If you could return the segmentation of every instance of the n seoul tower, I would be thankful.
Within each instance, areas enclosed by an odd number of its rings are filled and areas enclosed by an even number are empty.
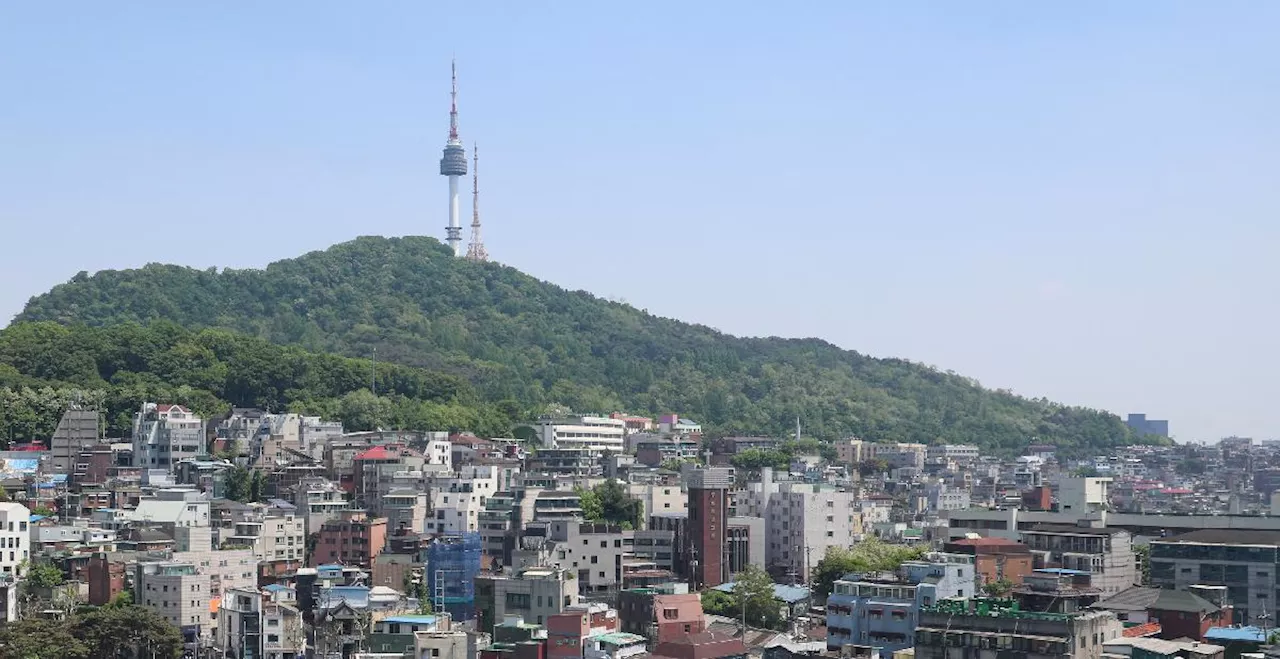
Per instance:
[[[449,185],[449,223],[447,227],[446,241],[452,249],[455,256],[462,256],[462,241],[459,214],[458,177],[467,175],[467,158],[458,132],[457,90],[456,59],[452,65],[452,77],[450,123],[449,135],[440,162],[440,174],[448,177]]]

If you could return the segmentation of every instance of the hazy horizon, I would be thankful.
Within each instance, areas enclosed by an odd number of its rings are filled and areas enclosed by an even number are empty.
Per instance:
[[[1168,420],[1179,441],[1275,437],[1278,356],[1269,332],[1280,269],[1267,248],[1280,243],[1272,178],[1280,159],[1274,38],[1280,6],[1252,3],[909,4],[817,2],[781,10],[720,2],[607,7],[586,3],[438,8],[409,3],[280,2],[258,7],[74,3],[0,7],[0,82],[16,98],[0,112],[0,323],[7,323],[29,299],[77,273],[163,262],[200,267],[258,267],[363,235],[444,235],[446,183],[437,167],[447,128],[449,58],[458,57],[462,139],[481,146],[481,206],[490,255],[534,277],[737,335],[815,337],[861,353],[931,364],[1025,396]]]

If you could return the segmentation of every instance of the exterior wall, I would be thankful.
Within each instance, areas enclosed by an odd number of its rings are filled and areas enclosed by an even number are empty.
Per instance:
[[[357,565],[370,568],[373,560],[386,546],[387,531],[385,518],[370,518],[362,511],[347,511],[339,519],[328,522],[321,528],[316,549],[310,558],[311,566],[329,563],[340,563]]]
[[[440,631],[419,631],[414,633],[413,659],[471,659],[468,653],[468,641],[466,632]]]
[[[847,645],[875,646],[881,648],[881,656],[888,657],[896,650],[911,647],[921,608],[936,605],[940,599],[952,597],[973,597],[976,591],[974,567],[967,556],[939,554],[937,561],[914,561],[904,564],[901,570],[903,579],[895,582],[837,580],[827,601],[827,648],[836,651]]]
[[[625,421],[603,417],[580,416],[559,419],[544,418],[539,421],[539,432],[544,448],[589,448],[595,450],[608,450],[618,453],[624,452]]]
[[[1091,478],[1065,478],[1060,482],[1058,491],[1059,507],[1061,512],[1079,516],[1091,512],[1095,512],[1103,509],[1108,505],[1109,487],[1113,479],[1105,478],[1089,477]]]
[[[7,575],[19,575],[23,563],[30,560],[31,534],[29,527],[30,511],[22,504],[8,502],[0,504],[0,573]]]
[[[688,495],[688,520],[693,553],[690,559],[695,586],[699,588],[713,587],[726,582],[728,578],[728,566],[725,561],[725,543],[728,530],[728,489],[732,482],[732,469],[713,467],[691,471]]]
[[[99,441],[99,413],[95,410],[84,410],[70,409],[64,412],[50,441],[50,451],[51,469],[53,473],[70,475],[74,473],[77,460],[81,453],[91,450]]]
[[[684,512],[688,510],[688,497],[679,486],[654,484],[630,484],[626,487],[631,498],[641,501],[643,505],[642,520],[647,520],[652,514],[666,514]]]
[[[1258,618],[1263,614],[1273,615],[1280,595],[1280,568],[1277,563],[1280,547],[1272,545],[1217,544],[1182,542],[1167,542],[1152,540],[1151,545],[1151,586],[1183,590],[1194,585],[1217,585],[1227,587],[1227,600],[1233,607],[1237,624],[1264,624],[1271,619]]]
[[[1101,659],[1104,643],[1120,637],[1124,627],[1110,612],[1093,613],[1076,616],[982,616],[933,612],[922,612],[914,646],[916,659],[984,659],[988,657],[1016,657],[1023,659]]]
[[[854,438],[850,438],[836,442],[837,461],[844,464],[853,465],[862,462],[863,458],[863,441]]]
[[[181,406],[146,403],[135,416],[133,431],[133,465],[143,468],[169,469],[172,464],[180,460],[193,458],[204,452],[205,435],[202,420]]]
[[[257,568],[258,560],[252,549],[239,549],[235,550],[207,550],[174,552],[171,557],[173,562],[192,564],[199,571],[210,576],[209,597],[220,597],[222,593],[234,588],[242,589],[255,587],[257,583]]]
[[[1080,570],[1091,573],[1091,586],[1100,590],[1104,598],[1117,594],[1135,584],[1137,579],[1136,559],[1132,549],[1131,536],[1125,531],[1112,529],[1113,533],[1105,534],[1089,533],[1087,528],[1076,531],[1049,532],[1041,531],[1023,531],[1023,541],[1031,551],[1047,556],[1044,567],[1058,567]]]
[[[578,603],[577,587],[573,580],[562,570],[540,569],[525,571],[515,578],[485,575],[476,577],[476,599],[478,619],[478,632],[492,631],[495,621],[501,621],[508,615],[517,615],[534,624],[544,624],[548,617]]]
[[[210,613],[210,575],[198,573],[194,565],[173,563],[151,563],[138,565],[134,583],[136,603],[150,609],[184,631],[188,635],[208,636],[211,631],[212,621]]]

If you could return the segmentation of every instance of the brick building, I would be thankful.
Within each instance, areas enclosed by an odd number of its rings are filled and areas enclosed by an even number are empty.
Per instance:
[[[1016,586],[1022,583],[1023,578],[1033,571],[1033,557],[1029,548],[1022,544],[1005,538],[991,537],[987,538],[971,538],[956,540],[944,544],[944,552],[970,555],[974,557],[978,586],[995,582],[1004,579]]]

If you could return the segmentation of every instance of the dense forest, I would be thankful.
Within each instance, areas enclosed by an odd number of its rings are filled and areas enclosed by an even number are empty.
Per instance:
[[[424,369],[308,352],[220,329],[188,330],[164,320],[145,326],[130,323],[110,327],[64,326],[53,323],[20,323],[0,331],[0,437],[9,442],[48,438],[65,408],[73,402],[103,410],[108,436],[129,437],[133,414],[145,400],[181,403],[208,419],[229,412],[232,406],[257,407],[275,411],[293,411],[339,419],[350,429],[395,428],[468,429],[500,436],[528,414],[513,402],[484,403],[471,385],[461,378]]]
[[[503,401],[508,410],[535,410],[555,403],[579,411],[679,412],[700,421],[712,434],[785,433],[801,418],[808,433],[823,439],[854,435],[873,441],[964,442],[1007,454],[1033,443],[1054,443],[1067,452],[1098,450],[1136,440],[1116,415],[985,389],[971,379],[899,359],[876,359],[815,339],[739,338],[547,284],[500,264],[460,261],[435,239],[365,237],[257,270],[201,270],[169,265],[79,275],[31,301],[15,321],[104,327],[164,320],[186,328],[221,328],[290,347],[290,354],[331,353],[412,366],[455,376],[461,401]],[[287,373],[273,404],[296,404],[287,393],[308,388],[289,383]],[[231,333],[201,333],[192,340],[231,341]],[[242,404],[235,392],[223,391],[220,400]],[[173,372],[159,370],[152,381],[166,382]],[[207,382],[188,386],[214,391]],[[18,368],[19,375],[45,378]]]

